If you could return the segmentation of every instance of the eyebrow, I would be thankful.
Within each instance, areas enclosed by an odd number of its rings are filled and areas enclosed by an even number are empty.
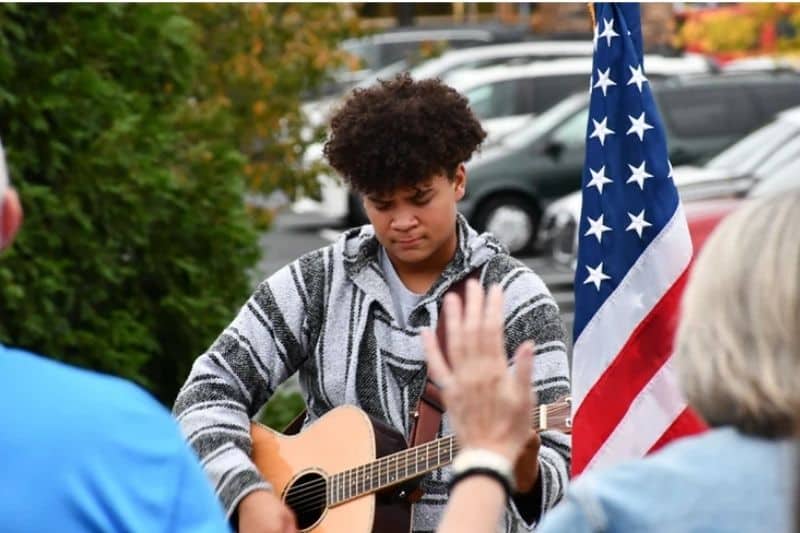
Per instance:
[[[412,198],[417,198],[425,195],[433,190],[433,186],[422,186],[415,188],[415,189],[413,194],[408,197]]]

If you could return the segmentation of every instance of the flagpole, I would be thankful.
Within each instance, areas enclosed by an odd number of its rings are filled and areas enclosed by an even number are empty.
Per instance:
[[[596,24],[595,13],[593,7],[593,2],[588,2],[587,5],[589,12],[592,24],[592,28],[594,28]]]

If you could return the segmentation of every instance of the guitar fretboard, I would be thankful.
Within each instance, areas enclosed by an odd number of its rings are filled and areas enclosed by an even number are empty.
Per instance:
[[[452,462],[460,447],[454,436],[450,435],[424,444],[383,457],[371,463],[347,470],[331,476],[328,483],[326,498],[329,508],[367,494],[398,484],[447,465]],[[554,404],[538,406],[532,413],[533,427],[540,431],[554,428],[568,431],[570,426],[570,404],[568,400]]]
[[[386,456],[372,463],[344,471],[330,477],[328,488],[328,502],[330,506],[342,503],[364,494],[368,494],[413,478],[451,463],[460,448],[453,435],[447,436],[416,447]]]

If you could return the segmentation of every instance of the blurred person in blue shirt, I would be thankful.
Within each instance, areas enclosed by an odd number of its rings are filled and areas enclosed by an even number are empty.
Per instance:
[[[5,533],[58,532],[224,532],[229,530],[219,503],[194,454],[187,446],[170,414],[142,389],[124,380],[74,368],[27,352],[0,345],[0,530]],[[22,208],[16,192],[9,186],[4,154],[0,145],[0,250],[10,245],[21,224]]]

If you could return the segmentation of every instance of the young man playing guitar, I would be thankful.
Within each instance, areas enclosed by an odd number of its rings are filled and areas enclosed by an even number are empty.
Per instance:
[[[250,420],[281,382],[297,371],[308,409],[306,426],[340,405],[354,405],[408,437],[413,414],[427,380],[421,331],[436,326],[441,300],[451,286],[470,275],[478,276],[483,287],[498,283],[503,290],[506,345],[509,358],[526,339],[537,344],[533,387],[541,404],[551,403],[570,393],[563,327],[554,301],[539,276],[508,254],[490,234],[478,235],[457,212],[456,204],[466,193],[467,179],[465,164],[486,136],[464,97],[437,80],[414,81],[405,75],[354,93],[333,118],[325,155],[349,186],[360,194],[371,225],[349,230],[330,246],[308,253],[263,281],[230,325],[195,363],[173,409],[188,439],[198,453],[230,517],[241,533],[294,531],[294,517],[251,460]],[[527,531],[560,498],[568,477],[570,438],[558,432],[532,433],[516,465],[516,490],[502,519],[502,532]],[[412,530],[420,533],[435,530],[448,498],[449,467],[428,474],[422,481],[423,497],[414,505]],[[451,433],[446,412],[438,434]]]

